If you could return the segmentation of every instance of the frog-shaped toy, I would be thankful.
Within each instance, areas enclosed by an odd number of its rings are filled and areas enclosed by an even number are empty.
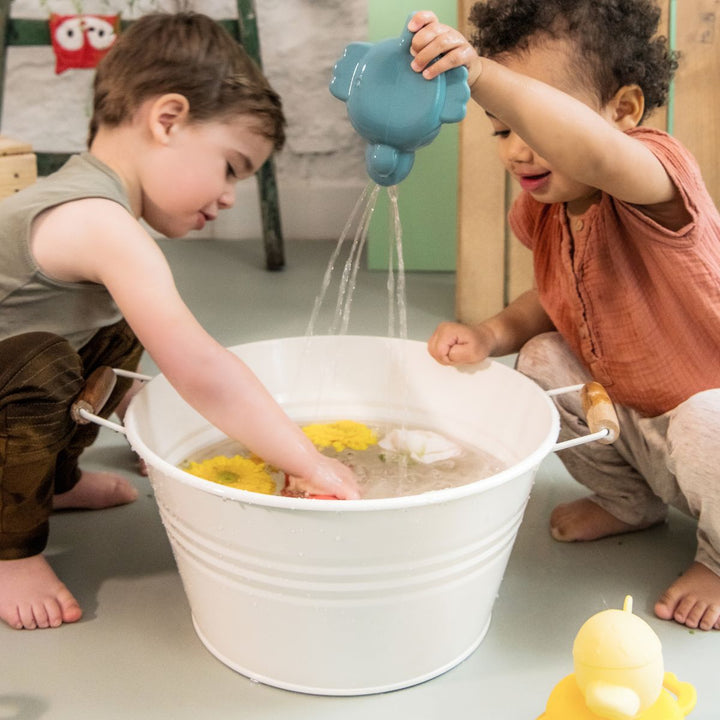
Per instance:
[[[454,68],[428,81],[410,67],[412,34],[407,28],[407,23],[400,38],[388,39],[375,44],[364,42],[350,43],[334,67],[330,90],[335,97],[346,102],[348,115],[354,128],[368,143],[365,155],[368,174],[378,184],[384,186],[396,185],[407,177],[413,165],[415,150],[432,142],[438,134],[442,124],[458,122],[464,118],[470,92],[467,82],[467,68],[461,67]]]
[[[564,678],[552,691],[545,710],[538,720],[660,720],[680,720],[688,715],[695,706],[696,694],[694,687],[688,683],[679,681],[673,673],[664,672],[660,640],[647,623],[632,613],[632,598],[627,596],[622,610],[605,610],[591,617],[580,629],[573,644],[574,673]]]

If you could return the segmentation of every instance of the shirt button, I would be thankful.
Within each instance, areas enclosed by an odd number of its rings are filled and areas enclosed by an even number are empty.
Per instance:
[[[584,223],[582,219],[578,219],[575,223],[575,229],[579,231],[583,230],[584,224]]]

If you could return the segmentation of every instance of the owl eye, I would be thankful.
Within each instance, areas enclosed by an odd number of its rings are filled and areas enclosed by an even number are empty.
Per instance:
[[[55,30],[55,38],[59,46],[66,50],[78,50],[82,48],[84,43],[82,24],[81,18],[75,17],[64,20]]]
[[[103,50],[108,48],[115,41],[115,31],[113,25],[104,19],[90,16],[85,16],[85,29],[89,43],[95,50]]]

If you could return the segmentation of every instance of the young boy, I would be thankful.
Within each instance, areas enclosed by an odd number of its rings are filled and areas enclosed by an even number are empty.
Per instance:
[[[670,504],[698,518],[697,554],[690,568],[666,590],[654,607],[658,617],[707,630],[720,628],[720,447],[716,441],[720,418],[720,218],[690,153],[665,133],[639,127],[645,114],[664,104],[675,61],[656,34],[659,11],[650,0],[488,0],[474,5],[471,20],[477,29],[473,48],[458,31],[440,24],[431,12],[419,12],[408,24],[414,33],[412,67],[429,79],[457,65],[467,65],[472,96],[489,117],[503,164],[524,190],[510,210],[509,222],[519,239],[533,251],[535,286],[497,315],[475,326],[441,323],[429,341],[429,351],[441,364],[477,363],[488,356],[519,352],[518,369],[548,388],[595,380],[604,384],[618,409],[622,437],[613,445],[587,445],[562,452],[561,458],[573,476],[593,491],[592,496],[555,508],[550,521],[552,535],[560,541],[585,541],[649,527],[664,520]],[[576,400],[560,400],[563,439],[586,432]]]
[[[323,457],[269,395],[249,369],[205,332],[178,295],[167,263],[157,244],[138,222],[141,217],[160,234],[177,238],[203,226],[233,204],[236,181],[251,176],[284,141],[284,121],[279,98],[240,46],[211,19],[195,13],[145,15],[123,33],[98,68],[94,89],[94,112],[90,125],[89,151],[71,159],[60,171],[0,204],[0,601],[0,618],[15,628],[53,627],[80,619],[81,608],[41,554],[48,540],[48,516],[53,508],[101,508],[132,501],[138,493],[118,474],[80,472],[77,457],[97,436],[97,425],[75,426],[68,411],[88,375],[98,366],[134,369],[144,347],[179,393],[214,425],[290,475],[302,490],[352,499],[358,496],[355,476],[346,466]],[[130,383],[120,380],[102,414],[109,415],[121,400]]]

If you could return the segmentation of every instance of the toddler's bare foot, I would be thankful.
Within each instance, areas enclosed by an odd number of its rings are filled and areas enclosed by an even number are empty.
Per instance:
[[[550,529],[552,537],[560,542],[590,541],[609,536],[641,530],[650,527],[653,523],[641,525],[631,525],[616,518],[589,498],[582,498],[575,501],[557,506],[551,514],[550,523]]]
[[[132,502],[138,497],[138,491],[122,476],[104,472],[83,472],[79,481],[71,490],[54,496],[53,503],[53,508],[57,510],[70,509],[102,509]]]
[[[82,617],[82,610],[68,589],[58,578],[43,556],[37,555],[28,558],[0,561],[0,618],[15,629],[29,629],[57,627],[64,623],[76,622]]]
[[[701,563],[694,562],[687,571],[666,590],[655,605],[655,613],[660,619],[672,620],[691,628],[699,628],[703,630],[720,630],[720,577]]]

